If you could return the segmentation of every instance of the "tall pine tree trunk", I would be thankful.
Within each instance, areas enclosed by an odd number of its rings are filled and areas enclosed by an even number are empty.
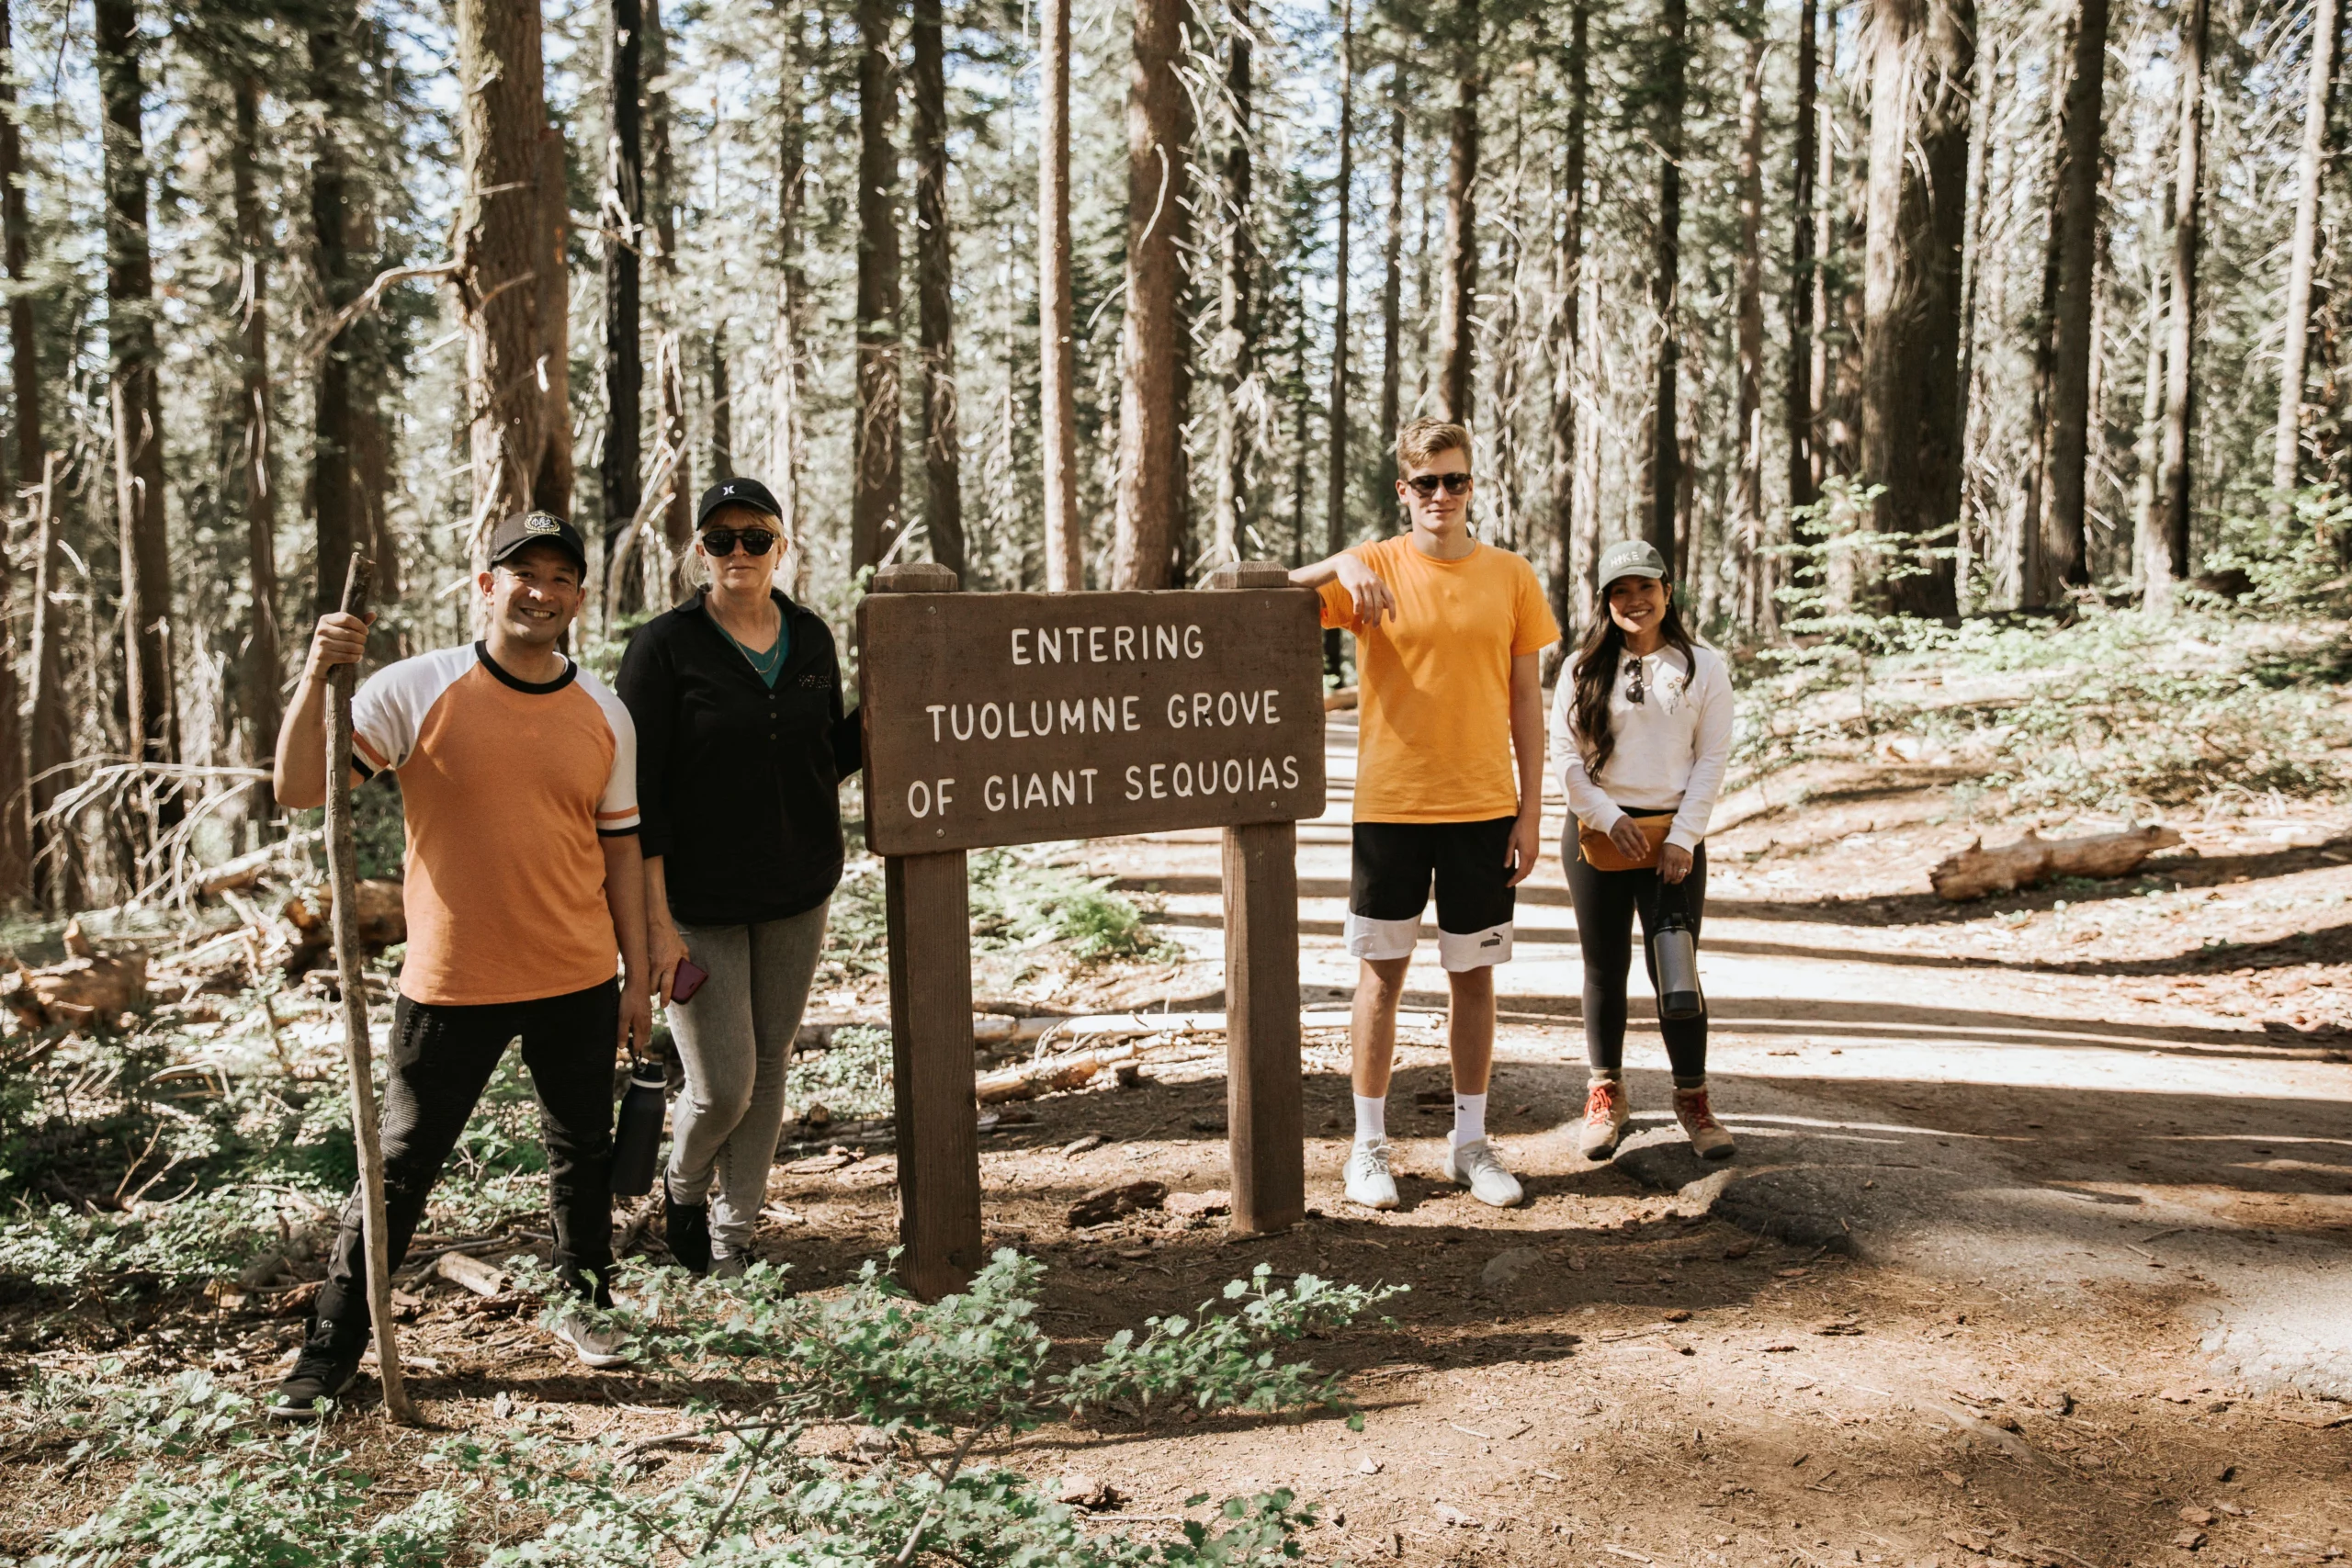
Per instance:
[[[231,172],[234,222],[245,271],[240,340],[243,429],[242,442],[244,516],[251,609],[245,671],[241,683],[251,755],[258,759],[271,755],[280,718],[282,673],[275,546],[275,502],[270,441],[272,387],[269,366],[268,262],[273,245],[254,173],[260,153],[260,82],[252,72],[240,72],[233,85],[233,159]],[[276,815],[270,782],[265,778],[253,784],[254,815],[264,818]]]
[[[2075,21],[2071,66],[2059,130],[2059,154],[2051,231],[2051,266],[2046,269],[2045,311],[2051,345],[2044,468],[2040,489],[2043,508],[2039,520],[2039,599],[2043,604],[2064,589],[2087,585],[2089,579],[2086,529],[2086,483],[2098,233],[2104,76],[2109,9],[2108,0],[2082,0]]]
[[[1254,386],[1256,323],[1252,305],[1254,254],[1252,215],[1251,35],[1249,0],[1229,0],[1226,96],[1230,122],[1223,168],[1226,248],[1219,291],[1219,327],[1216,350],[1221,407],[1217,430],[1210,559],[1221,563],[1240,559],[1240,528],[1248,503],[1251,423],[1261,400]]]
[[[1070,0],[1041,0],[1041,104],[1038,244],[1043,477],[1046,516],[1046,578],[1050,592],[1077,591],[1085,587],[1083,539],[1077,514],[1074,316],[1069,184]]]
[[[1456,0],[1454,20],[1455,99],[1450,118],[1444,234],[1444,255],[1439,318],[1440,400],[1443,418],[1465,423],[1471,416],[1475,375],[1474,320],[1478,258],[1474,189],[1477,172],[1479,130],[1478,111],[1482,82],[1478,0]]]
[[[314,610],[322,616],[340,606],[347,565],[354,548],[367,541],[354,481],[350,350],[352,332],[346,327],[321,355],[313,392],[313,437],[311,490],[317,567]],[[311,216],[316,284],[323,313],[332,317],[353,297],[347,252],[349,223],[340,121],[344,88],[352,72],[345,37],[338,28],[349,19],[330,15],[323,25],[308,34],[309,96],[319,107],[313,140]]]
[[[933,559],[962,575],[966,569],[966,547],[960,493],[960,445],[953,330],[952,254],[947,197],[948,157],[941,0],[914,0],[912,33],[913,93],[917,167],[917,284],[922,376],[922,421],[926,480],[925,518]]]
[[[137,753],[148,762],[175,762],[179,754],[171,653],[172,590],[156,340],[156,315],[148,226],[147,162],[143,145],[141,59],[135,0],[95,0],[96,70],[104,117],[103,151],[107,203],[107,332],[124,610],[126,692]],[[175,791],[163,810],[166,823],[178,819]]]
[[[795,573],[805,570],[808,558],[809,521],[801,493],[805,446],[801,384],[807,289],[802,220],[807,205],[806,100],[808,92],[806,54],[799,14],[786,15],[785,0],[779,0],[778,20],[786,39],[783,62],[777,227],[780,275],[772,354],[771,419],[768,473],[782,513],[780,525],[795,548]],[[794,597],[802,597],[802,590],[796,584]]]
[[[667,501],[658,514],[663,537],[673,557],[681,559],[691,540],[695,491],[687,434],[682,287],[678,276],[677,192],[673,158],[669,96],[665,86],[669,62],[668,44],[658,0],[642,0],[644,51],[642,60],[645,198],[653,271],[658,328],[655,354],[655,464],[668,459],[670,476]]]
[[[1754,29],[1747,39],[1740,100],[1740,149],[1736,169],[1739,251],[1736,265],[1736,376],[1737,468],[1734,505],[1736,536],[1732,543],[1739,569],[1741,618],[1751,627],[1760,624],[1763,602],[1764,537],[1762,369],[1764,337],[1762,202],[1764,19],[1759,10],[1749,17]]]
[[[1791,182],[1791,262],[1788,295],[1789,348],[1783,421],[1788,454],[1788,491],[1791,507],[1812,505],[1817,499],[1819,477],[1815,450],[1815,400],[1816,277],[1823,262],[1815,247],[1815,206],[1826,193],[1826,182],[1816,190],[1816,165],[1823,146],[1819,130],[1818,0],[1801,0],[1795,65],[1795,102]],[[1765,571],[1761,601],[1768,622],[1772,616],[1774,572]]]
[[[900,386],[899,344],[900,274],[897,201],[897,154],[891,140],[897,114],[898,70],[891,39],[893,11],[886,0],[858,0],[855,12],[860,41],[858,73],[860,150],[858,164],[855,381],[851,563],[853,573],[876,564],[895,541],[901,524]]]
[[[1649,437],[1644,475],[1645,536],[1674,571],[1679,559],[1677,522],[1681,488],[1679,422],[1679,239],[1687,61],[1688,0],[1662,0],[1654,139],[1659,158],[1658,194],[1654,224],[1650,299],[1657,334],[1653,405],[1647,423]]]
[[[53,870],[34,859],[47,846],[29,820],[53,802],[62,780],[49,773],[66,761],[67,744],[59,640],[44,594],[62,568],[53,525],[44,514],[37,519],[31,635],[21,660],[11,650],[0,671],[0,800],[6,817],[0,828],[0,902],[32,897],[52,908]],[[17,73],[9,0],[0,0],[0,248],[13,289],[8,312],[14,400],[16,486],[20,496],[41,485],[46,468],[34,303],[26,290],[29,267],[28,215],[21,183],[23,168],[14,81]],[[20,687],[31,684],[30,731],[21,736],[17,728]],[[0,589],[9,592],[7,565],[0,560]]]
[[[2301,417],[2309,334],[2321,178],[2327,152],[2327,134],[2338,19],[2339,0],[2315,0],[2306,90],[2303,135],[2297,172],[2297,203],[2283,314],[2281,377],[2274,446],[2272,485],[2283,497],[2298,483]]]
[[[607,561],[622,547],[642,499],[640,472],[643,377],[641,300],[644,201],[641,104],[643,25],[640,0],[610,0],[607,22],[607,134],[601,220],[603,232],[601,377],[607,412],[599,466],[604,541]],[[642,572],[624,572],[615,583],[620,602],[607,605],[607,615],[627,613],[639,607]]]
[[[2199,250],[2204,73],[2209,26],[2209,0],[2190,0],[2183,21],[2179,65],[2180,95],[2177,137],[2177,162],[2173,197],[2173,238],[2161,468],[2162,525],[2151,537],[2156,553],[2148,560],[2143,588],[2151,607],[2169,604],[2173,581],[2189,576],[2193,487],[2194,387],[2192,374],[2197,308],[2196,278]]]
[[[1591,608],[1590,580],[1598,565],[1579,531],[1577,373],[1579,368],[1587,130],[1589,110],[1588,0],[1572,0],[1565,67],[1567,89],[1567,117],[1564,138],[1560,231],[1555,267],[1557,301],[1553,327],[1553,377],[1549,412],[1550,528],[1548,566],[1550,600],[1555,621],[1565,630],[1580,626]],[[1565,640],[1547,654],[1548,673],[1555,673],[1566,645]]]
[[[1957,522],[1965,400],[1960,378],[1961,272],[1965,236],[1970,96],[1974,57],[1975,0],[1877,0],[1871,20],[1871,96],[1866,231],[1861,462],[1866,479],[1883,486],[1873,522],[1878,533],[1902,536],[1903,569],[1888,573],[1882,597],[1892,609],[1943,619],[1958,613],[1950,536]]]
[[[455,281],[469,338],[468,387],[474,501],[470,547],[479,552],[500,517],[532,508],[550,441],[569,428],[541,384],[543,340],[538,295],[545,234],[538,194],[542,131],[547,129],[538,10],[497,0],[457,0],[463,186],[455,242]]]
[[[1397,475],[1395,443],[1401,422],[1403,260],[1407,135],[1404,65],[1401,61],[1391,67],[1389,121],[1389,186],[1383,244],[1382,328],[1382,374],[1378,434],[1383,446],[1376,502],[1393,517],[1397,505],[1393,491]]]
[[[570,311],[568,149],[561,129],[549,125],[540,130],[535,196],[537,212],[535,301],[538,333],[538,362],[546,389],[548,432],[539,468],[534,481],[534,502],[540,509],[568,519],[571,512],[576,473],[571,439],[570,393]]]
[[[1342,0],[1339,138],[1339,168],[1337,173],[1334,346],[1329,384],[1329,443],[1325,554],[1338,554],[1347,543],[1351,423],[1349,404],[1351,375],[1350,285],[1351,267],[1354,109],[1354,35],[1351,0]],[[1342,639],[1336,628],[1324,636],[1326,671],[1336,681],[1341,671]]]
[[[728,321],[723,318],[713,322],[709,337],[707,361],[710,430],[709,456],[714,480],[735,473],[731,427],[731,398],[729,377],[728,346]]]
[[[1126,292],[1121,349],[1121,410],[1113,586],[1119,589],[1159,589],[1170,584],[1181,514],[1182,439],[1177,364],[1183,279],[1178,240],[1180,209],[1186,197],[1186,95],[1178,72],[1184,9],[1178,0],[1134,0],[1131,63],[1126,110],[1128,153]]]

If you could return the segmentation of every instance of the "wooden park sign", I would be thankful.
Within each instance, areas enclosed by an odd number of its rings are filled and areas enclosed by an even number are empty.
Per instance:
[[[1235,1229],[1265,1232],[1295,1224],[1305,1213],[1294,823],[1320,815],[1325,798],[1321,661],[1317,600],[1273,563],[1245,563],[1218,570],[1206,592],[961,595],[954,573],[933,564],[886,568],[857,611],[868,845],[885,858],[904,1280],[932,1298],[961,1287],[982,1262],[966,852],[971,848],[1216,826],[1223,828],[1231,1188]]]

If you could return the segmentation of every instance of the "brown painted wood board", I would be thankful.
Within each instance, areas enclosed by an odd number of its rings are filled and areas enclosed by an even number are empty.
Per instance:
[[[1325,807],[1324,719],[1317,597],[1308,590],[1278,587],[1205,592],[1003,594],[899,592],[869,595],[858,608],[869,843],[885,855],[1316,818]]]
[[[1228,1134],[1233,1229],[1242,1232],[1278,1231],[1304,1219],[1304,1125],[1296,909],[1295,828],[1286,822],[1235,826],[1226,830],[1223,853],[1227,985]]]
[[[888,859],[885,864],[895,1105],[899,1140],[898,1182],[900,1204],[901,1280],[914,1294],[931,1300],[962,1290],[983,1261],[972,1028],[967,867],[963,851]]]

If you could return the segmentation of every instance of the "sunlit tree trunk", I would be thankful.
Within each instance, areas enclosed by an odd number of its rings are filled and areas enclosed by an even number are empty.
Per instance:
[[[897,114],[898,68],[892,48],[892,9],[886,0],[858,0],[856,17],[860,41],[858,77],[860,145],[857,202],[856,344],[852,515],[852,570],[874,566],[895,542],[901,522],[899,334],[900,276],[897,199],[897,154],[891,140]]]
[[[1783,419],[1788,453],[1788,493],[1791,507],[1808,506],[1817,500],[1819,479],[1815,451],[1815,393],[1816,288],[1822,259],[1816,248],[1815,209],[1827,186],[1816,186],[1816,164],[1822,151],[1819,119],[1818,0],[1801,0],[1795,62],[1795,97],[1791,177],[1791,261],[1788,294],[1789,353]],[[1766,621],[1772,619],[1775,576],[1769,565],[1760,573],[1759,605]]]
[[[1548,466],[1550,481],[1549,592],[1555,621],[1566,632],[1581,625],[1590,610],[1590,578],[1597,566],[1579,531],[1577,374],[1579,367],[1588,118],[1589,110],[1589,7],[1586,0],[1572,0],[1565,63],[1567,90],[1567,116],[1564,136],[1560,227],[1555,268],[1556,302],[1552,334],[1553,379],[1550,391]],[[1567,644],[1566,639],[1547,653],[1548,673],[1555,673]]]
[[[2178,109],[2165,394],[2161,465],[2163,526],[2151,538],[2158,553],[2148,561],[2143,589],[2151,607],[2169,603],[2172,581],[2189,576],[2193,487],[2194,385],[2192,375],[2196,320],[2203,141],[2203,85],[2209,23],[2209,0],[2190,0],[2183,20],[2178,72],[2181,96]]]
[[[2301,417],[2310,325],[2321,180],[2325,159],[2337,27],[2338,0],[2314,0],[2302,141],[2297,169],[2297,203],[2282,321],[2281,380],[2274,445],[2272,486],[2283,495],[2298,485]]]
[[[1376,501],[1385,519],[1395,514],[1394,483],[1396,476],[1394,445],[1401,420],[1403,257],[1407,134],[1404,64],[1400,62],[1391,67],[1389,120],[1389,187],[1383,243],[1382,350],[1379,436],[1383,448]]]
[[[1041,106],[1038,238],[1043,475],[1046,520],[1046,576],[1049,591],[1075,591],[1085,587],[1083,537],[1078,519],[1075,395],[1076,378],[1069,179],[1070,0],[1042,0],[1040,16]]]
[[[1251,296],[1255,259],[1252,226],[1251,27],[1249,0],[1230,0],[1225,89],[1230,123],[1223,171],[1226,246],[1218,301],[1217,371],[1221,402],[1217,429],[1210,558],[1217,563],[1239,559],[1241,517],[1248,506],[1251,426],[1260,399],[1254,385],[1256,325]]]
[[[1732,547],[1738,564],[1742,601],[1738,614],[1751,628],[1758,624],[1761,611],[1764,532],[1762,374],[1764,338],[1762,203],[1764,25],[1760,10],[1751,17],[1755,30],[1747,39],[1740,100],[1740,141],[1736,194],[1739,250],[1736,266],[1736,458]]]
[[[1121,347],[1119,459],[1112,586],[1121,589],[1158,589],[1170,584],[1181,513],[1182,439],[1177,365],[1183,276],[1178,245],[1179,207],[1186,196],[1186,96],[1178,71],[1184,8],[1177,0],[1134,0],[1126,124],[1128,147],[1126,293]]]
[[[962,575],[967,566],[960,489],[960,451],[953,322],[952,254],[947,196],[948,153],[941,0],[914,0],[912,32],[913,96],[917,170],[917,285],[922,379],[922,423],[926,480],[925,520],[933,559]]]
[[[1889,574],[1881,597],[1891,609],[1939,618],[1958,613],[1951,536],[1957,521],[1965,400],[1959,374],[1962,277],[1975,22],[1973,0],[1928,0],[1915,8],[1895,0],[1878,0],[1871,19],[1871,92],[1865,264],[1861,470],[1870,482],[1883,486],[1873,523],[1879,534],[1902,536],[1903,571]]]
[[[1440,402],[1442,418],[1465,423],[1471,416],[1475,375],[1475,313],[1478,255],[1474,193],[1479,155],[1479,99],[1483,84],[1478,0],[1456,0],[1452,43],[1455,62],[1455,96],[1450,118],[1445,210],[1444,250],[1439,323]]]
[[[551,440],[569,424],[543,387],[540,371],[544,343],[538,293],[546,237],[538,191],[546,118],[538,8],[485,0],[458,0],[457,10],[460,88],[461,202],[455,236],[456,286],[469,336],[468,389],[474,502],[469,545],[478,552],[499,517],[532,507]]]
[[[149,762],[176,762],[178,741],[172,665],[172,577],[166,518],[166,481],[158,380],[155,304],[149,237],[148,164],[143,143],[141,47],[135,0],[95,0],[96,73],[103,114],[109,388],[116,454],[116,499],[120,536],[127,703],[138,754]],[[175,793],[164,808],[167,822],[178,819]]]

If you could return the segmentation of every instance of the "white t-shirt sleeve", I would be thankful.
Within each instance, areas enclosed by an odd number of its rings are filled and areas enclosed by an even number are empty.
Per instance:
[[[1575,660],[1563,665],[1557,679],[1549,729],[1552,751],[1556,760],[1559,779],[1571,813],[1585,826],[1607,833],[1624,814],[1589,775],[1584,761],[1575,714]]]
[[[401,768],[413,754],[427,716],[444,691],[471,668],[477,657],[469,645],[401,660],[379,671],[360,685],[354,696],[354,763],[365,776]]]
[[[617,837],[637,834],[640,824],[638,793],[636,734],[632,716],[618,696],[595,678],[582,671],[580,678],[583,689],[595,698],[610,728],[615,742],[613,762],[596,813],[596,827],[600,837]]]
[[[1698,656],[1691,767],[1667,841],[1691,850],[1702,840],[1727,772],[1735,725],[1735,702],[1724,658],[1708,649]]]

